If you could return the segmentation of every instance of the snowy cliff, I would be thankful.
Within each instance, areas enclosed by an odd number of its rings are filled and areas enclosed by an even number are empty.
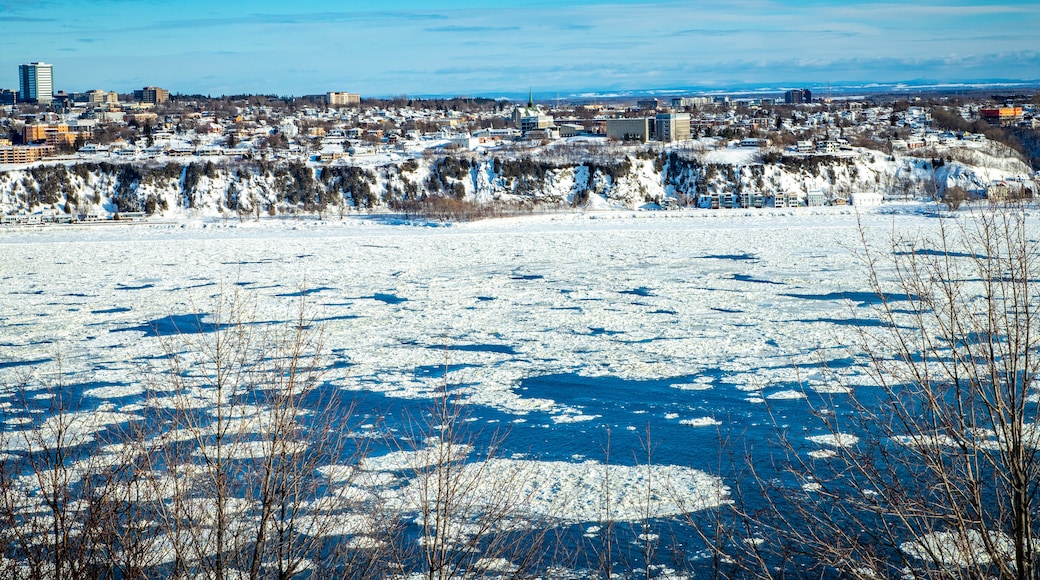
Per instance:
[[[750,148],[729,147],[713,150],[663,150],[620,148],[560,153],[559,149],[478,154],[447,152],[404,160],[323,165],[298,161],[200,160],[145,160],[126,162],[66,162],[0,170],[0,212],[7,214],[47,211],[74,214],[139,211],[169,216],[255,216],[306,213],[343,215],[351,211],[394,208],[410,201],[441,197],[480,203],[523,204],[551,207],[602,207],[635,208],[650,204],[684,207],[714,196],[752,193],[767,200],[781,192],[803,198],[812,191],[830,200],[846,199],[854,192],[871,191],[894,197],[935,197],[954,185],[981,194],[995,181],[1028,177],[1032,171],[1020,158],[996,143],[974,143],[916,156],[861,150],[835,155],[796,155]]]

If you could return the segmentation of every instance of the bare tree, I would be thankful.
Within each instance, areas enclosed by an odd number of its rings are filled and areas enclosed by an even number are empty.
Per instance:
[[[946,189],[941,198],[943,204],[947,206],[949,209],[954,211],[959,209],[961,205],[969,199],[968,192],[961,186],[954,185],[947,188]]]
[[[468,429],[462,402],[444,386],[429,408],[426,416],[412,425],[408,439],[415,444],[408,452],[410,482],[402,493],[406,513],[414,513],[418,536],[415,547],[401,546],[401,567],[414,570],[428,580],[492,577],[503,578],[535,578],[548,566],[556,562],[553,550],[557,546],[547,541],[558,523],[553,516],[531,510],[531,497],[537,488],[531,481],[532,474],[521,463],[498,460],[497,449],[502,437],[493,434],[489,443],[478,451],[479,432]]]
[[[314,568],[349,578],[355,573],[354,565],[374,566],[372,557],[355,558],[353,551],[336,548],[348,536],[374,532],[363,525],[347,525],[343,522],[371,522],[370,507],[351,488],[361,471],[355,467],[364,448],[347,446],[351,408],[324,389],[323,333],[307,315],[303,303],[289,321],[266,325],[258,322],[255,305],[237,293],[219,298],[212,322],[200,322],[196,325],[212,332],[182,333],[165,339],[169,367],[154,390],[171,394],[151,400],[164,431],[143,441],[151,463],[153,496],[157,502],[157,527],[168,547],[171,575],[202,575],[216,580],[229,577],[289,579]]]
[[[29,376],[13,389],[20,403],[14,416],[4,412],[6,425],[21,425],[18,429],[3,431],[0,436],[4,451],[0,455],[0,554],[0,573],[9,578],[94,578],[112,575],[120,570],[114,538],[125,507],[117,499],[120,483],[130,475],[117,445],[106,445],[109,427],[138,417],[110,411],[85,409],[66,383],[60,356],[55,363],[54,379],[37,383]]]
[[[774,563],[781,570],[806,570],[800,566],[849,577],[1037,578],[1040,472],[1037,383],[1040,366],[1040,258],[1035,221],[1017,206],[1004,206],[939,220],[935,235],[893,238],[890,255],[870,248],[864,235],[863,256],[871,289],[880,298],[874,310],[881,324],[857,329],[854,350],[869,370],[872,387],[858,386],[826,408],[850,411],[818,413],[830,451],[808,455],[806,442],[788,437],[787,475],[768,479],[766,503],[772,509],[743,514],[753,523],[754,533],[771,535]]]

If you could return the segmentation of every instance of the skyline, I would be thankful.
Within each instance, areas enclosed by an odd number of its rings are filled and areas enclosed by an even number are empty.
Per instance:
[[[0,0],[0,88],[17,88],[17,65],[37,61],[54,64],[54,89],[75,92],[97,89],[125,92],[148,85],[161,86],[179,94],[319,94],[328,91],[351,91],[367,96],[432,95],[510,96],[528,92],[616,92],[692,87],[721,89],[757,85],[784,87],[833,83],[896,83],[925,78],[945,84],[998,79],[1024,81],[1040,80],[1040,53],[1035,31],[1040,27],[1040,5],[1030,1],[927,1],[913,5],[856,0],[837,6],[821,1],[670,2],[635,0],[557,2],[504,0],[486,8],[477,0],[354,2],[347,6],[328,0],[294,4],[264,0],[239,2],[97,0],[88,4],[66,0],[41,0],[31,3]]]

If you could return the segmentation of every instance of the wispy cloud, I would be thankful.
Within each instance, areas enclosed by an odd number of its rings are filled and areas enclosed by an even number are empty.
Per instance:
[[[476,34],[499,32],[508,32],[521,30],[520,26],[462,26],[454,25],[452,26],[444,26],[427,28],[423,29],[428,32],[441,33],[465,33],[469,34],[478,33]]]
[[[59,21],[57,18],[48,18],[24,17],[0,13],[0,21],[8,23],[20,22],[21,23],[54,23]]]
[[[298,25],[384,22],[390,24],[397,22],[418,22],[441,21],[449,19],[446,15],[430,12],[415,13],[382,11],[384,12],[327,12],[305,13],[257,13],[220,17],[159,20],[145,24],[114,29],[118,32],[216,28],[264,25]]]
[[[76,90],[97,86],[129,90],[116,84],[141,77],[180,92],[256,91],[294,94],[324,92],[334,85],[369,94],[497,93],[531,85],[547,90],[597,86],[636,89],[651,83],[661,86],[716,85],[731,83],[919,78],[965,79],[971,77],[1040,78],[1040,58],[1022,48],[1034,48],[1040,23],[1040,4],[1034,0],[920,0],[909,4],[885,0],[847,0],[839,4],[822,0],[579,0],[564,3],[541,0],[386,0],[380,3],[312,0],[302,3],[267,0],[216,2],[209,0],[94,0],[88,4],[77,0],[0,0],[0,86],[11,85],[18,62],[54,59],[59,89]]]

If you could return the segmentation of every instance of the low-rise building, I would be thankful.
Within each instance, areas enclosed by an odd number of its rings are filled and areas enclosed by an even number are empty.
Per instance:
[[[772,206],[775,208],[790,208],[799,207],[801,204],[800,196],[794,192],[776,192],[773,196],[773,201]]]
[[[578,136],[584,133],[584,128],[581,124],[566,123],[558,125],[561,138]]]
[[[806,198],[806,206],[811,207],[818,207],[827,205],[827,198],[823,191],[819,190],[812,190],[807,193]]]
[[[54,155],[55,151],[55,147],[48,145],[39,145],[35,146],[16,146],[0,147],[0,163],[5,164],[25,164],[32,163],[48,156]]]
[[[643,143],[647,142],[650,138],[650,119],[645,117],[640,118],[630,118],[606,119],[606,135],[608,139],[614,139],[622,141],[637,141]]]
[[[89,91],[82,95],[82,100],[91,106],[106,105],[119,104],[118,93],[111,91],[106,91],[98,89]]]
[[[884,196],[878,192],[855,192],[850,195],[849,202],[854,206],[866,207],[881,205]]]
[[[765,205],[765,197],[759,192],[743,190],[739,195],[739,204],[741,208],[763,208]]]
[[[982,119],[992,124],[1007,125],[1016,123],[1022,120],[1023,116],[1023,108],[1019,106],[1011,107],[987,108],[980,109],[979,114]]]
[[[23,126],[22,137],[23,143],[30,144],[37,143],[45,143],[53,147],[57,147],[74,144],[79,137],[85,139],[89,137],[89,131],[80,131],[65,123],[51,124],[36,123]]]
[[[837,141],[828,140],[818,142],[815,150],[819,153],[824,154],[832,154],[836,153],[840,150],[840,146]]]
[[[471,150],[476,148],[480,143],[480,138],[467,134],[461,134],[453,135],[449,140],[451,145],[463,150]]]
[[[158,118],[156,113],[150,112],[138,112],[136,113],[124,115],[124,122],[129,123],[134,122],[142,126],[149,124],[154,125],[157,121]]]
[[[648,99],[638,100],[636,104],[637,108],[641,110],[658,110],[661,106],[661,102],[658,98]]]

